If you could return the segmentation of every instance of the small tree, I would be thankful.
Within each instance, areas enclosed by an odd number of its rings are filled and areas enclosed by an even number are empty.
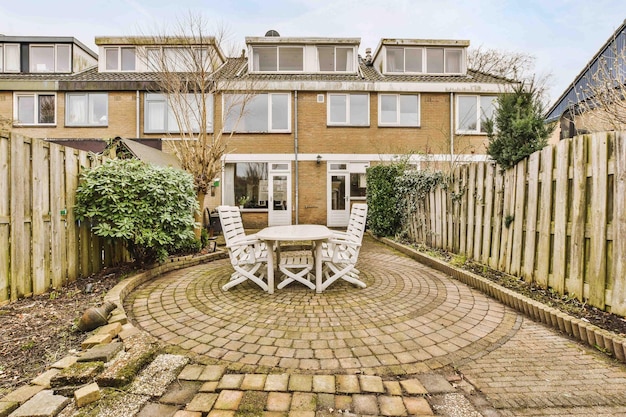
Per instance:
[[[531,84],[527,87],[520,85],[516,87],[512,93],[502,94],[498,97],[496,110],[493,119],[487,119],[485,124],[489,142],[487,152],[503,169],[510,168],[522,159],[546,146],[548,138],[555,126],[547,125],[544,118],[544,107],[539,96],[540,92]]]
[[[98,236],[116,240],[122,240],[136,262],[142,264],[165,259],[169,251],[188,246],[190,241],[194,240],[194,212],[198,207],[194,188],[193,177],[189,174],[173,168],[158,167],[135,159],[121,160],[107,160],[104,164],[81,173],[81,182],[77,190],[75,213],[79,220],[91,220],[93,224],[92,231]]]

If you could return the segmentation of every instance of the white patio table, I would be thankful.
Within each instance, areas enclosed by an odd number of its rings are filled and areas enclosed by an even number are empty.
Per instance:
[[[272,250],[277,249],[281,241],[311,241],[315,243],[315,288],[317,293],[322,293],[322,270],[321,253],[322,247],[321,242],[328,239],[332,236],[333,232],[325,226],[321,225],[303,224],[299,225],[271,226],[260,230],[255,236],[259,239],[267,242],[269,246]],[[274,263],[273,256],[268,256],[268,293],[272,294],[274,290]],[[279,257],[276,264],[280,263]]]

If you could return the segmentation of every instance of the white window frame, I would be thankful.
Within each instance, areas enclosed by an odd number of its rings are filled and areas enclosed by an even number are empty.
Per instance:
[[[15,126],[55,126],[57,121],[57,95],[53,92],[16,92],[14,95],[14,113],[13,117],[15,121]],[[54,96],[54,118],[53,122],[47,123],[39,123],[39,96]],[[32,97],[34,102],[33,111],[33,123],[23,123],[19,121],[19,97]]]
[[[105,92],[69,92],[65,94],[66,99],[65,108],[65,125],[69,127],[107,127],[109,123],[108,111],[109,109],[109,95]],[[104,123],[89,123],[90,116],[89,112],[93,104],[90,99],[94,96],[106,96],[106,114]],[[85,112],[87,120],[86,122],[74,122],[69,119],[71,114],[69,102],[71,97],[76,97],[81,96],[86,98],[86,107]]]
[[[421,127],[421,98],[420,94],[396,94],[378,93],[378,125],[382,127]],[[401,96],[409,96],[417,98],[417,124],[402,124],[400,120],[401,108]],[[382,122],[382,98],[386,96],[392,96],[396,97],[396,122]]]
[[[458,134],[484,135],[487,133],[483,131],[482,121],[483,123],[482,113],[481,98],[492,97],[493,101],[497,100],[497,95],[473,95],[461,94],[456,96],[455,131]],[[460,110],[459,101],[461,97],[466,98],[471,97],[475,99],[476,117],[476,129],[459,129],[461,115]],[[494,102],[494,112],[496,107]]]
[[[305,51],[303,46],[297,45],[281,45],[279,46],[271,45],[265,46],[252,46],[252,65],[251,72],[258,73],[304,73],[306,66],[306,56]],[[296,48],[302,50],[302,70],[295,70],[291,69],[287,70],[281,70],[280,65],[280,50],[283,48]],[[263,49],[267,50],[272,49],[276,49],[276,70],[264,70],[260,69],[258,62],[257,55],[255,54],[255,50],[261,50]]]
[[[267,96],[267,110],[268,124],[267,122],[268,130],[266,131],[244,131],[240,130],[241,124],[237,124],[232,132],[235,133],[291,133],[291,93],[260,93],[249,97],[259,98],[257,97]],[[287,129],[279,129],[273,128],[272,122],[273,120],[272,107],[272,101],[274,96],[287,96]],[[240,94],[224,94],[222,97],[222,109],[224,109],[224,113],[226,113],[226,99],[231,96],[242,97]],[[242,104],[236,104],[241,101],[235,98],[235,103],[229,111],[236,115],[241,110],[238,110]],[[231,133],[231,130],[226,127],[226,118],[228,114],[222,114],[222,120],[225,132]],[[244,108],[244,114],[240,117],[245,117],[246,111]]]
[[[105,62],[103,71],[108,72],[135,72],[137,69],[137,65],[138,59],[136,47],[132,46],[127,47],[125,46],[115,46],[111,47],[104,47],[104,58]],[[135,60],[133,69],[122,69],[122,50],[133,50]],[[114,50],[117,52],[117,60],[115,68],[108,68],[108,64],[107,51],[111,51]]]
[[[402,46],[390,45],[385,47],[384,62],[385,74],[421,74],[444,75],[449,75],[464,74],[466,70],[465,53],[466,55],[464,48],[454,47],[439,47],[409,46]],[[432,50],[434,49],[443,49],[444,54],[443,61],[443,72],[428,72],[428,50]],[[407,71],[407,61],[406,56],[407,50],[412,50],[415,49],[421,49],[421,71]],[[388,51],[391,49],[402,49],[404,54],[403,61],[403,68],[394,70],[394,71],[389,70]],[[448,71],[448,53],[451,51],[461,51],[459,72],[454,72]]]
[[[328,93],[327,108],[327,126],[342,126],[365,127],[370,127],[370,97],[368,93]],[[366,112],[367,120],[365,124],[356,124],[352,122],[351,117],[351,102],[352,96],[357,96],[366,96],[366,101],[367,105]],[[331,119],[331,107],[332,97],[342,96],[346,97],[346,107],[345,122],[333,122]]]
[[[334,45],[323,45],[316,47],[317,55],[317,71],[323,73],[354,73],[357,66],[357,63],[355,59],[356,55],[354,47]],[[333,70],[321,70],[320,50],[326,48],[333,48],[333,54],[334,58],[333,63]],[[346,70],[337,70],[337,62],[338,58],[337,49],[345,49],[351,51],[352,59],[346,62]]]
[[[144,98],[144,133],[165,133],[169,134],[176,133],[181,133],[178,125],[170,128],[169,123],[171,120],[175,120],[174,111],[166,94],[152,93],[145,93]],[[161,103],[165,106],[164,123],[164,129],[151,129],[149,121],[150,116],[150,112],[148,111],[149,103]],[[206,125],[207,133],[213,133],[213,127],[214,109],[213,103],[214,99],[212,94],[205,94],[206,104]],[[182,132],[185,133],[200,133],[200,121],[198,116],[198,128],[191,132]],[[199,94],[188,93],[187,95],[196,99],[202,98]],[[200,112],[199,107],[197,112]]]
[[[21,69],[21,49],[19,44],[11,44],[8,43],[0,45],[1,49],[0,58],[0,72],[9,73],[19,73]],[[17,53],[17,62],[13,62],[13,66],[9,65],[7,55],[7,48],[14,48]]]
[[[72,58],[72,45],[66,44],[30,44],[29,47],[29,72],[32,73],[71,73],[72,65],[71,66]],[[43,47],[48,48],[52,48],[53,54],[53,68],[46,70],[38,70],[35,68],[33,68],[33,49],[41,48]],[[69,47],[69,52],[66,64],[67,70],[59,71],[59,53],[58,51],[60,47]]]
[[[386,47],[385,54],[385,72],[391,74],[401,74],[405,73],[410,74],[419,74],[424,73],[425,61],[425,47],[410,47],[394,46],[390,46]],[[403,53],[403,68],[400,70],[391,71],[389,68],[388,53],[390,49],[402,49]],[[407,50],[420,50],[421,58],[421,67],[422,67],[420,71],[407,71],[407,61],[406,56]]]

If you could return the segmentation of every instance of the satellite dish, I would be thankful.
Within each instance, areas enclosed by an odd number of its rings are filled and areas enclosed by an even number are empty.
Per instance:
[[[266,32],[265,37],[280,37],[279,33],[275,30],[270,30]]]

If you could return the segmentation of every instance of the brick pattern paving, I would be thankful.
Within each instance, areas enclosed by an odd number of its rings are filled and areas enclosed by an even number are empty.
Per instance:
[[[231,267],[226,259],[168,274],[141,287],[126,300],[127,311],[140,327],[166,342],[208,357],[247,366],[251,370],[259,372],[277,368],[324,373],[361,371],[379,375],[404,375],[434,370],[465,358],[479,356],[510,338],[518,325],[516,315],[499,303],[468,287],[391,250],[383,245],[366,239],[358,266],[368,287],[360,290],[345,282],[338,282],[320,295],[300,285],[292,284],[272,295],[263,292],[251,284],[242,284],[225,293],[221,289],[231,273]]]

